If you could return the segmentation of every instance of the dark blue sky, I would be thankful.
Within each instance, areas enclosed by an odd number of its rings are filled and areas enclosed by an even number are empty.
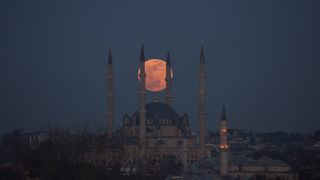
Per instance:
[[[278,130],[289,131],[310,132],[320,128],[320,54],[320,22],[320,1],[315,0],[303,1],[284,0],[262,1],[253,0],[249,1],[186,1],[149,1],[123,1],[119,0],[109,1],[53,1],[35,0],[31,1],[1,0],[0,5],[0,119],[1,123],[0,132],[7,132],[15,127],[30,130],[42,129],[54,124],[64,126],[77,127],[89,119],[104,129],[105,125],[106,99],[106,67],[107,49],[112,48],[115,70],[116,127],[119,126],[124,113],[132,114],[137,108],[138,91],[137,74],[140,44],[143,40],[147,57],[165,58],[167,49],[171,51],[174,75],[173,90],[175,110],[179,113],[188,112],[192,126],[197,129],[198,91],[198,64],[201,44],[205,46],[207,81],[207,127],[211,130],[217,130],[221,106],[225,102],[230,127],[259,131],[273,131]],[[149,97],[149,102],[155,97],[162,98],[163,94],[151,93]]]

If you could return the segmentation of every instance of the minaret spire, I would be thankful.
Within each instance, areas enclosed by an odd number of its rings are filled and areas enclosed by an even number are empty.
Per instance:
[[[171,73],[172,69],[171,62],[170,53],[168,50],[167,54],[166,65],[166,76],[165,81],[166,81],[165,98],[165,103],[170,106],[172,105],[172,97],[173,99],[171,92],[172,81],[172,77]]]
[[[202,156],[205,156],[205,137],[206,133],[205,126],[206,113],[205,112],[205,81],[206,77],[205,72],[204,53],[204,49],[202,45],[201,47],[200,57],[199,74],[199,142],[202,153]]]
[[[221,116],[221,120],[225,120],[226,122],[227,119],[225,109],[225,105],[223,104]]]
[[[144,47],[143,43],[141,46],[140,55],[140,62],[145,62],[144,48]]]
[[[112,65],[113,63],[112,56],[111,49],[109,49],[108,58],[108,65]]]
[[[140,128],[139,138],[141,149],[142,147],[142,151],[145,149],[146,139],[145,133],[146,129],[146,115],[145,98],[146,94],[145,87],[145,80],[146,76],[145,69],[145,62],[144,47],[142,43],[140,54],[140,71],[139,78],[140,76],[139,91],[139,110]]]
[[[113,69],[112,54],[110,49],[109,51],[107,69],[107,114],[106,112],[107,120],[107,137],[109,138],[112,136],[113,130],[114,109],[114,105],[113,82],[113,78],[114,80],[113,73]]]
[[[201,48],[200,57],[200,63],[204,63],[205,59],[204,54],[204,48],[202,44]]]
[[[220,124],[220,173],[222,176],[226,176],[228,173],[228,152],[229,146],[227,140],[227,135],[228,131],[227,126],[227,119],[225,110],[225,106],[223,104],[222,110]]]

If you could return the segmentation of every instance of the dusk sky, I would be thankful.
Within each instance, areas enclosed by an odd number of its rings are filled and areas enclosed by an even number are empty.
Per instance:
[[[23,0],[0,0],[0,133],[8,132],[16,128],[22,128],[27,131],[47,129],[51,125],[67,126],[72,128],[81,126],[86,121],[93,122],[102,129],[106,129],[106,69],[108,49],[112,49],[115,81],[115,129],[122,125],[122,116],[126,113],[132,115],[138,108],[138,85],[137,74],[140,48],[143,41],[147,58],[166,58],[166,52],[170,50],[174,76],[173,83],[173,107],[179,114],[188,113],[193,130],[197,131],[198,123],[198,78],[200,47],[204,44],[207,77],[206,81],[207,129],[217,131],[222,103],[226,106],[229,127],[263,132],[270,131],[311,132],[320,128],[320,1],[316,0],[301,1],[287,0],[252,0],[216,1],[164,0],[160,1],[144,0],[67,1]],[[148,102],[152,102],[154,98],[158,98],[163,102],[163,93],[148,93]]]

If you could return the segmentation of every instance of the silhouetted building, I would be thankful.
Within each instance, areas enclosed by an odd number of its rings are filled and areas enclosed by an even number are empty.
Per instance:
[[[171,82],[172,84],[171,67],[172,69],[170,54],[167,54],[166,67],[166,77],[165,104],[157,101],[146,103],[146,96],[145,79],[148,75],[145,70],[145,57],[143,45],[141,46],[139,66],[140,70],[139,95],[139,107],[137,111],[130,116],[126,113],[123,117],[123,124],[121,128],[116,131],[110,141],[116,143],[116,138],[126,138],[125,143],[129,151],[128,165],[137,157],[138,157],[140,161],[147,165],[155,172],[159,170],[157,168],[165,157],[171,156],[175,157],[177,161],[181,162],[184,168],[188,168],[195,162],[204,157],[206,153],[205,144],[205,74],[204,50],[201,46],[199,79],[200,83],[199,90],[199,137],[196,136],[189,125],[189,119],[186,113],[181,116],[173,109],[172,105]],[[108,89],[107,132],[108,136],[112,134],[112,129],[113,113],[112,67],[111,52],[109,52],[108,71]]]

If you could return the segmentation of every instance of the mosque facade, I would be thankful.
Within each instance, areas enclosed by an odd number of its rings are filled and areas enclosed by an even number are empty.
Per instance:
[[[113,63],[111,51],[109,51],[107,71],[107,130],[107,134],[110,140],[121,137],[126,138],[125,142],[130,152],[130,159],[138,159],[150,165],[147,167],[157,167],[164,157],[172,156],[182,164],[183,168],[187,168],[200,159],[206,157],[205,136],[205,74],[204,51],[201,47],[199,70],[199,79],[200,83],[199,90],[199,137],[197,137],[189,125],[189,118],[187,114],[180,115],[173,109],[172,104],[171,84],[173,80],[171,74],[171,61],[169,52],[168,51],[166,62],[166,86],[164,103],[157,101],[146,103],[146,84],[145,80],[147,75],[145,69],[145,60],[144,48],[142,44],[140,55],[139,67],[140,71],[139,76],[140,80],[139,85],[139,92],[138,96],[139,104],[138,110],[131,115],[125,114],[122,120],[122,127],[113,132],[114,111],[113,104]]]

